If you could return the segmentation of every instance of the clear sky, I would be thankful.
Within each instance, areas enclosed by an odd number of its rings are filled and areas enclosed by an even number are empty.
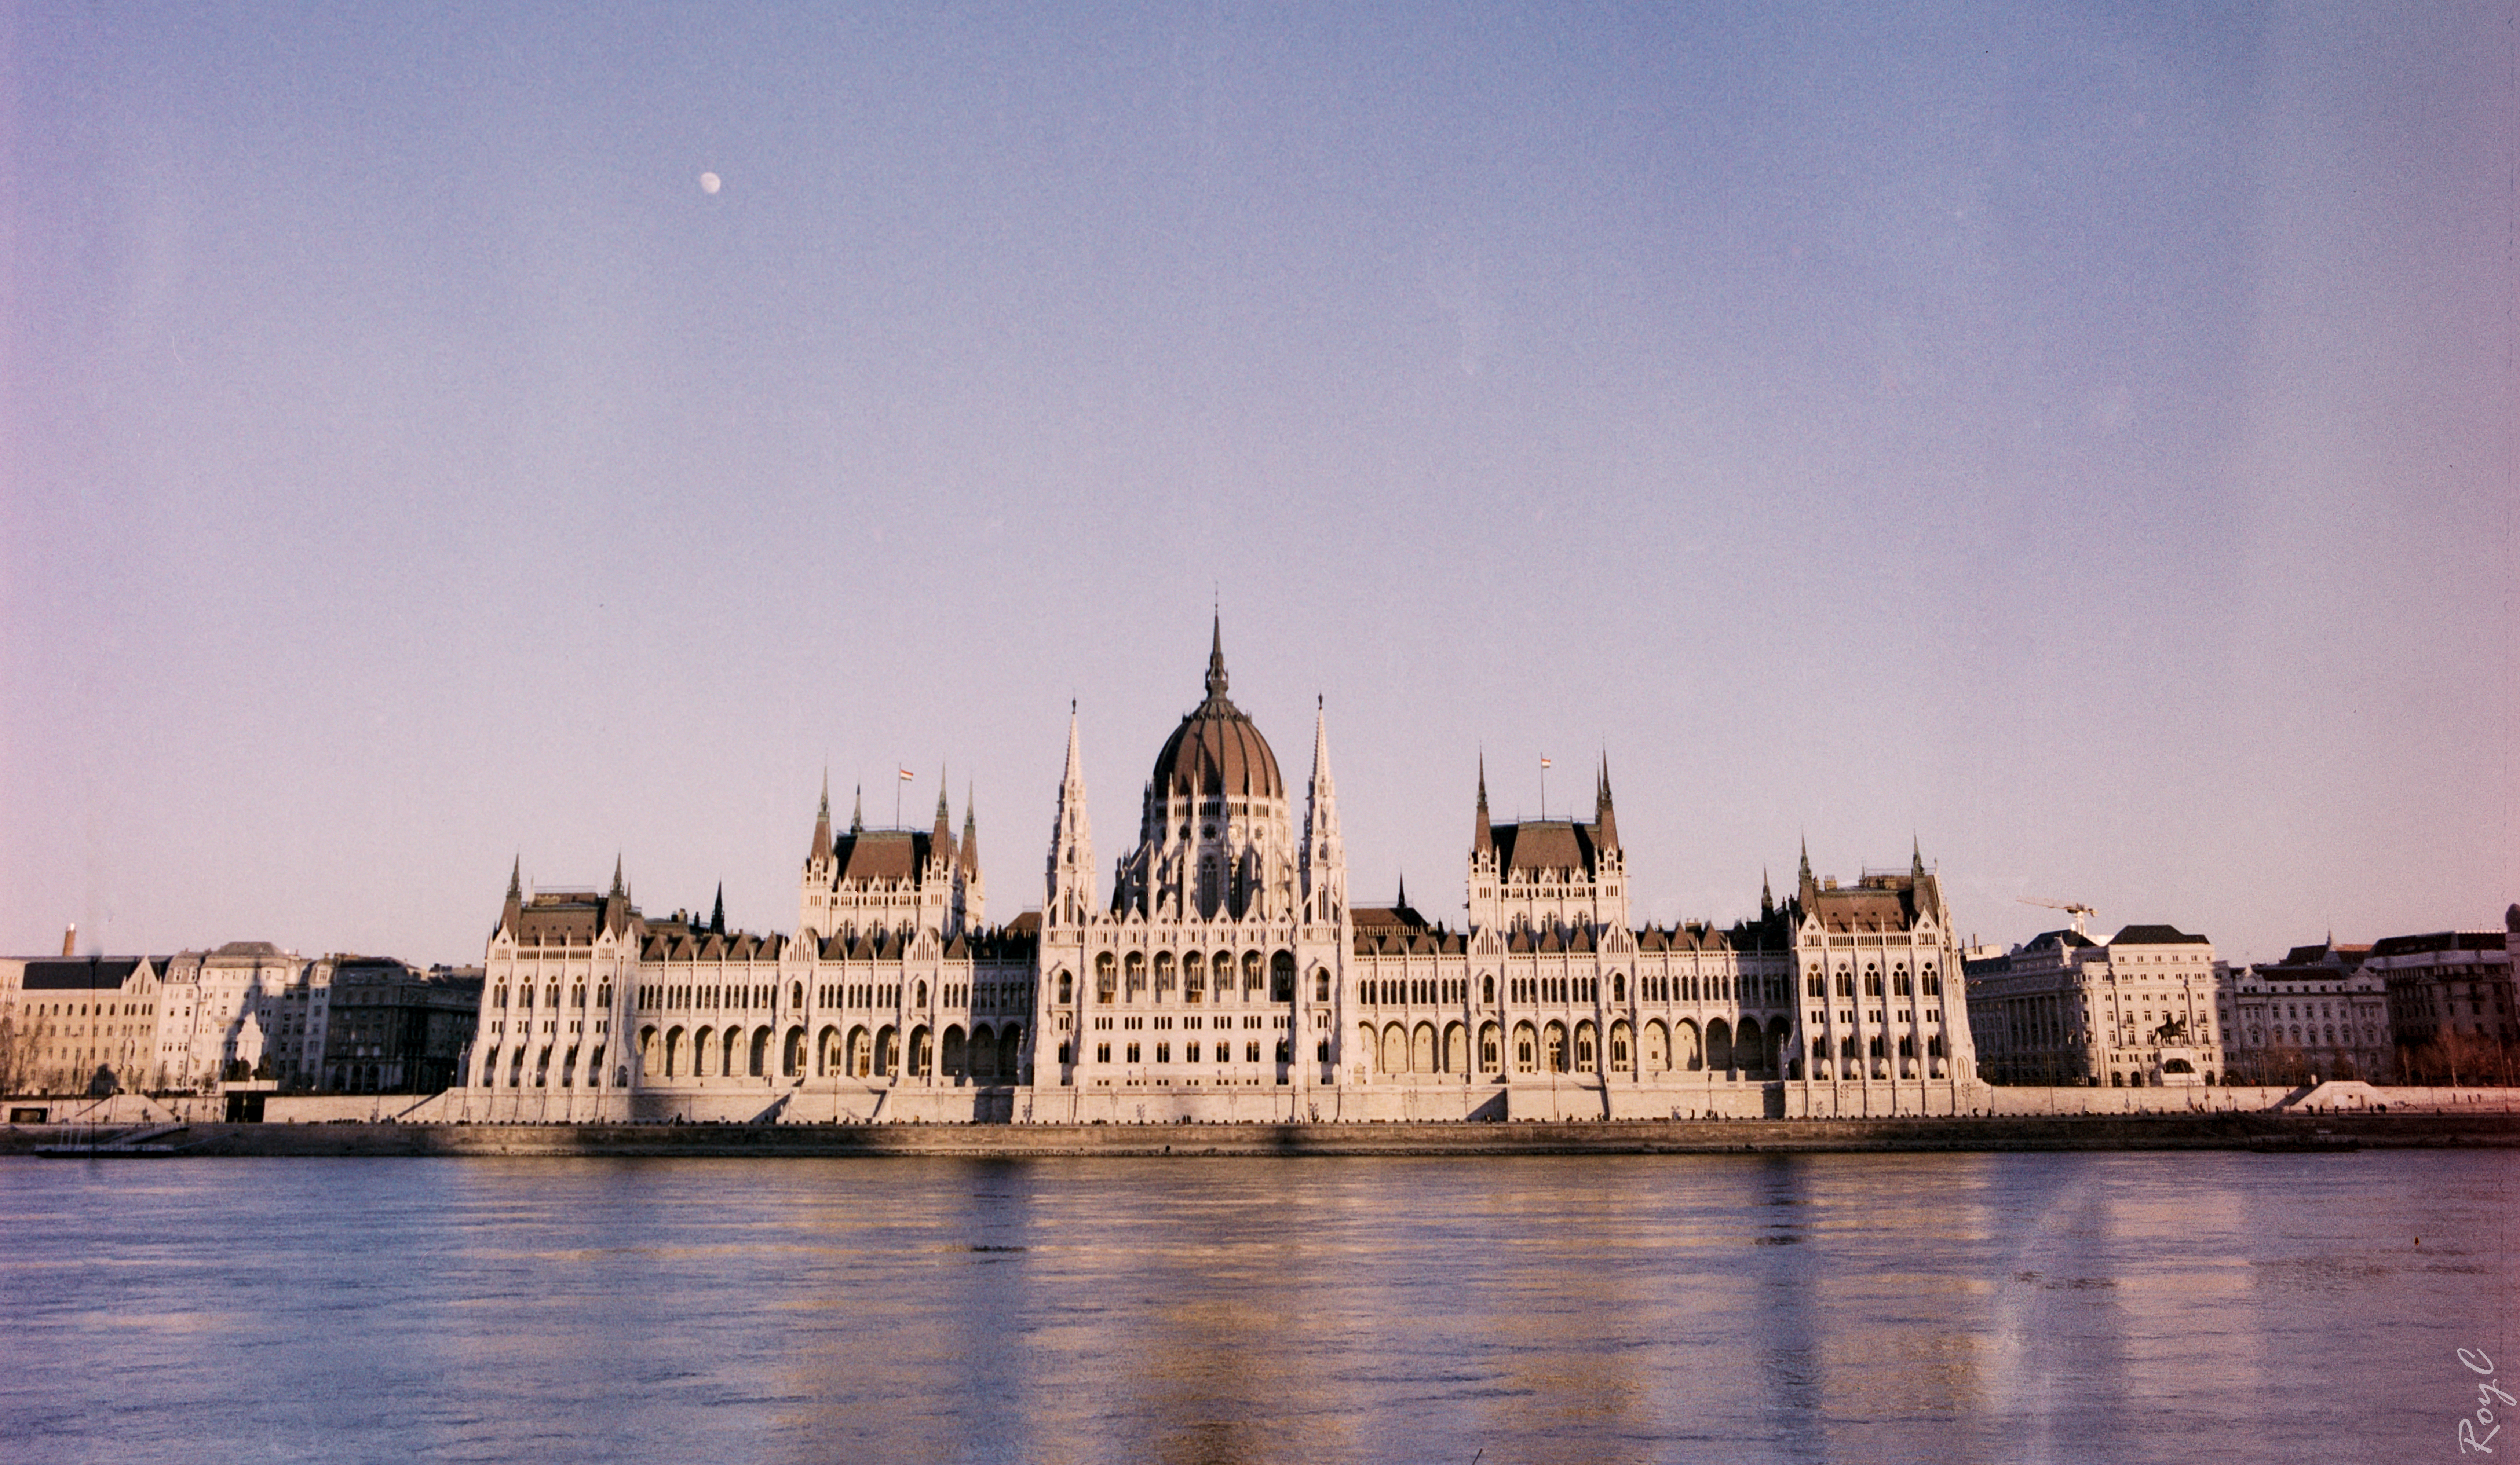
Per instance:
[[[919,8],[11,5],[0,22],[0,950],[155,952],[237,940],[477,961],[514,858],[542,885],[602,883],[620,857],[643,908],[704,907],[722,880],[732,922],[788,931],[820,778],[888,823],[902,765],[910,819],[975,796],[993,917],[1037,903],[1070,699],[1078,700],[1104,889],[1154,753],[1197,697],[1216,604],[1234,687],[1299,786],[1325,698],[1356,892],[1458,919],[1477,759],[1502,821],[1582,801],[1606,750],[1641,918],[1740,917],[1806,840],[1819,872],[1935,863],[1969,932],[2010,942],[2060,922],[2032,896],[2205,932],[2227,955],[2498,920],[2520,889],[2515,577],[2515,5],[2423,2],[2318,7],[1376,7]]]

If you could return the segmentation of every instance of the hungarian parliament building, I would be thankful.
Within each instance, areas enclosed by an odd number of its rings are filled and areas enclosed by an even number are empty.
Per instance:
[[[1957,939],[1938,879],[1913,851],[1906,871],[1816,879],[1806,855],[1784,901],[1762,889],[1759,918],[1731,925],[1636,926],[1606,760],[1590,818],[1493,822],[1481,770],[1465,849],[1466,926],[1431,922],[1407,904],[1352,907],[1325,718],[1318,710],[1300,819],[1270,743],[1230,698],[1220,638],[1212,642],[1204,693],[1155,755],[1136,833],[1100,885],[1074,711],[1037,910],[990,926],[971,810],[957,836],[941,794],[932,829],[835,827],[826,788],[802,865],[794,934],[727,932],[722,919],[643,916],[616,868],[610,890],[526,891],[514,873],[488,948],[476,1036],[445,1116],[479,1122],[1259,1122],[1680,1118],[1964,1113],[1978,1091]]]

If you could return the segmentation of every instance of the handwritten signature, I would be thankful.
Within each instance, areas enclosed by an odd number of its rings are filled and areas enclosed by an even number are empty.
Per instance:
[[[2484,1376],[2477,1386],[2478,1408],[2459,1420],[2457,1435],[2461,1454],[2495,1452],[2491,1442],[2498,1436],[2501,1426],[2495,1415],[2494,1404],[2498,1401],[2507,1409],[2520,1405],[2520,1400],[2498,1386],[2498,1372],[2490,1356],[2477,1350],[2460,1349],[2455,1356],[2473,1374]]]

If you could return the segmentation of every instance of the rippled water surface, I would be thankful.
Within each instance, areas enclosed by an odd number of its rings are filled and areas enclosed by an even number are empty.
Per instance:
[[[2514,1162],[2506,1152],[2343,1155],[2034,1155],[1119,1161],[0,1161],[1,1450],[10,1460],[1343,1461],[2450,1459],[2475,1389],[2455,1351],[2484,1350],[2520,1394],[2512,1327]]]

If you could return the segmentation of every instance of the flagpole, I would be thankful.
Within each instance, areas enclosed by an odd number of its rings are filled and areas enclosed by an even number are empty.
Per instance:
[[[902,828],[901,804],[901,784],[907,780],[897,776],[899,771],[897,766],[897,775],[895,782],[896,792],[896,819],[894,828]]]
[[[1546,821],[1546,774],[1550,766],[1550,760],[1544,755],[1541,761],[1540,780],[1541,800],[1541,810],[1542,821]]]

